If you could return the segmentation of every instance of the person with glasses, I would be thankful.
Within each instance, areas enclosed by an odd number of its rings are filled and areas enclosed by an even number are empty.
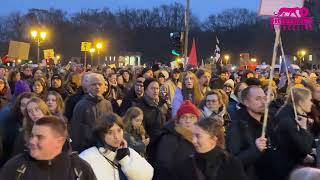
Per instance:
[[[139,77],[134,84],[127,95],[124,98],[120,107],[119,112],[119,113],[121,116],[125,114],[128,108],[129,108],[137,104],[139,99],[140,99],[143,97],[144,93],[144,87],[143,85],[145,78],[141,77]]]
[[[217,115],[223,118],[225,126],[226,125],[228,125],[230,121],[230,117],[227,111],[226,112],[226,107],[223,101],[223,99],[221,93],[217,90],[211,90],[213,91],[209,91],[205,96],[204,100],[201,102],[200,106],[201,114],[201,118],[206,118],[213,117]]]

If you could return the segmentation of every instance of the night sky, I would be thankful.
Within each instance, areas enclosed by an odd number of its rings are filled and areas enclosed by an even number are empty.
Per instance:
[[[11,12],[16,11],[20,11],[25,12],[31,8],[39,8],[46,9],[51,7],[55,8],[62,9],[71,14],[78,11],[82,9],[91,8],[99,8],[108,7],[113,10],[117,10],[119,8],[150,8],[164,4],[169,4],[175,2],[177,2],[185,4],[186,0],[1,0],[1,10],[0,15],[5,15]],[[205,19],[208,15],[221,12],[222,10],[230,8],[247,8],[256,12],[259,6],[260,0],[190,0],[190,5],[192,12],[196,14],[201,20]]]

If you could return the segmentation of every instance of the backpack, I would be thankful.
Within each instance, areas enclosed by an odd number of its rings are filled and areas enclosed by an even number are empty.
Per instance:
[[[78,157],[78,154],[75,152],[73,152],[70,154],[71,166],[73,168],[72,179],[77,180],[81,180],[81,179],[83,172],[81,168],[82,167],[77,167],[75,161]],[[22,180],[22,179],[28,168],[28,163],[27,159],[29,158],[26,152],[25,154],[24,152],[23,157],[23,161],[21,161],[16,170],[16,173],[15,180]]]

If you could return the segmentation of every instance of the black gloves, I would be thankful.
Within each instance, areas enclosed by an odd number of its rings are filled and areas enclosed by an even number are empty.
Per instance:
[[[120,148],[122,149],[118,149],[117,152],[116,157],[115,157],[117,161],[119,161],[125,157],[127,154],[129,157],[130,153],[130,152],[128,148]]]

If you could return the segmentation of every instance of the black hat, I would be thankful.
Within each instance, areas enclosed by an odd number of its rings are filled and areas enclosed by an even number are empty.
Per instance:
[[[158,79],[152,78],[149,78],[145,79],[145,80],[143,84],[144,86],[145,91],[146,90],[150,83],[154,82],[154,81],[158,83],[160,83],[156,80]]]
[[[143,75],[150,70],[152,71],[152,69],[147,67],[142,70],[142,75]]]
[[[62,81],[62,77],[58,74],[54,74],[51,79],[51,80],[58,79]]]
[[[177,73],[181,73],[180,69],[176,68],[174,68],[172,72],[175,74]]]

